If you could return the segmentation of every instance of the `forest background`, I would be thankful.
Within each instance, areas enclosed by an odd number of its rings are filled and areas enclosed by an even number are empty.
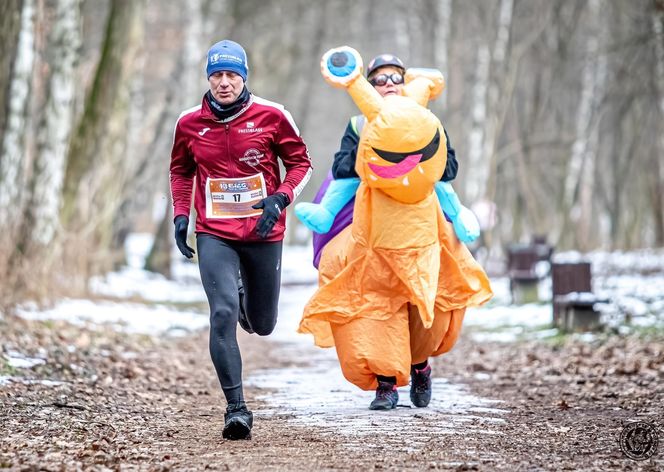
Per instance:
[[[124,241],[131,232],[150,232],[156,235],[149,268],[168,275],[172,244],[172,217],[167,179],[173,128],[181,111],[199,104],[207,86],[204,70],[206,50],[215,42],[226,37],[242,43],[249,55],[249,89],[259,96],[284,104],[294,117],[308,145],[316,172],[301,198],[309,201],[328,171],[349,117],[358,112],[347,95],[324,84],[319,68],[320,56],[329,48],[346,44],[358,49],[366,61],[380,52],[395,52],[408,66],[437,67],[446,75],[447,89],[430,107],[441,119],[457,152],[461,169],[454,185],[464,203],[480,212],[491,208],[489,217],[483,216],[485,247],[499,255],[508,244],[543,236],[558,249],[617,250],[664,246],[664,0],[505,0],[483,1],[441,0],[330,0],[324,1],[298,0],[3,0],[0,7],[0,308],[8,309],[25,298],[44,299],[59,294],[85,291],[90,275],[107,272],[123,262]],[[290,214],[288,243],[305,243],[307,235]]]

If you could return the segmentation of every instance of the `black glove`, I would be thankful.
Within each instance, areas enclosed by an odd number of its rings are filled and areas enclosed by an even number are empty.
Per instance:
[[[263,209],[263,212],[256,225],[256,231],[260,238],[267,238],[269,234],[278,220],[282,212],[290,202],[288,196],[285,194],[280,192],[269,196],[252,206],[255,209]]]
[[[196,252],[187,244],[188,216],[180,215],[174,219],[175,230],[174,237],[175,235],[176,244],[181,253],[187,258],[191,259]]]

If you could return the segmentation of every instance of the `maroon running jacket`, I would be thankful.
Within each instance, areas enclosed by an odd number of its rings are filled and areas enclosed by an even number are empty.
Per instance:
[[[174,210],[174,216],[189,215],[193,190],[196,216],[196,232],[208,233],[232,240],[255,241],[278,241],[283,239],[286,215],[285,210],[267,239],[260,239],[254,230],[259,216],[237,217],[229,216],[219,217],[224,211],[217,208],[233,208],[233,200],[248,197],[252,188],[247,187],[264,178],[266,190],[265,196],[280,192],[286,194],[291,202],[299,195],[311,176],[312,168],[307,149],[289,112],[281,105],[252,95],[247,106],[235,115],[221,121],[214,115],[204,98],[202,104],[183,112],[176,123],[170,168],[170,179]],[[277,157],[281,160],[286,171],[282,181]],[[233,186],[239,177],[238,186],[245,185],[233,195]],[[252,184],[248,184],[241,179],[251,178]],[[212,202],[218,206],[211,210]],[[245,191],[240,198],[240,190]]]

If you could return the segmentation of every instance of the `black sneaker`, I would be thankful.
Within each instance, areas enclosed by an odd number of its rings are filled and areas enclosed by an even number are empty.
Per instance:
[[[251,439],[251,431],[253,424],[253,414],[247,408],[243,401],[242,403],[230,404],[227,407],[225,415],[225,424],[222,435],[226,439],[232,440]]]
[[[246,312],[244,302],[244,289],[241,277],[238,282],[239,306],[239,317],[238,321],[240,325],[247,333],[251,334],[255,333],[249,322]]]
[[[396,387],[396,385],[388,382],[379,381],[375,399],[371,403],[369,409],[372,410],[388,410],[396,408],[398,401],[398,393]]]
[[[424,369],[421,370],[411,367],[411,383],[410,398],[412,403],[417,407],[426,407],[430,402],[432,393],[431,370],[431,366],[427,365]]]

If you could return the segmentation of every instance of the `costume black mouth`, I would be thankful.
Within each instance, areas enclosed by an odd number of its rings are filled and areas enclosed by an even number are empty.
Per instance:
[[[421,154],[422,155],[420,162],[426,161],[435,155],[439,148],[440,144],[440,131],[437,129],[435,134],[431,141],[424,147],[418,150],[400,153],[388,151],[372,148],[378,156],[387,161],[395,164],[400,162],[409,156]]]

